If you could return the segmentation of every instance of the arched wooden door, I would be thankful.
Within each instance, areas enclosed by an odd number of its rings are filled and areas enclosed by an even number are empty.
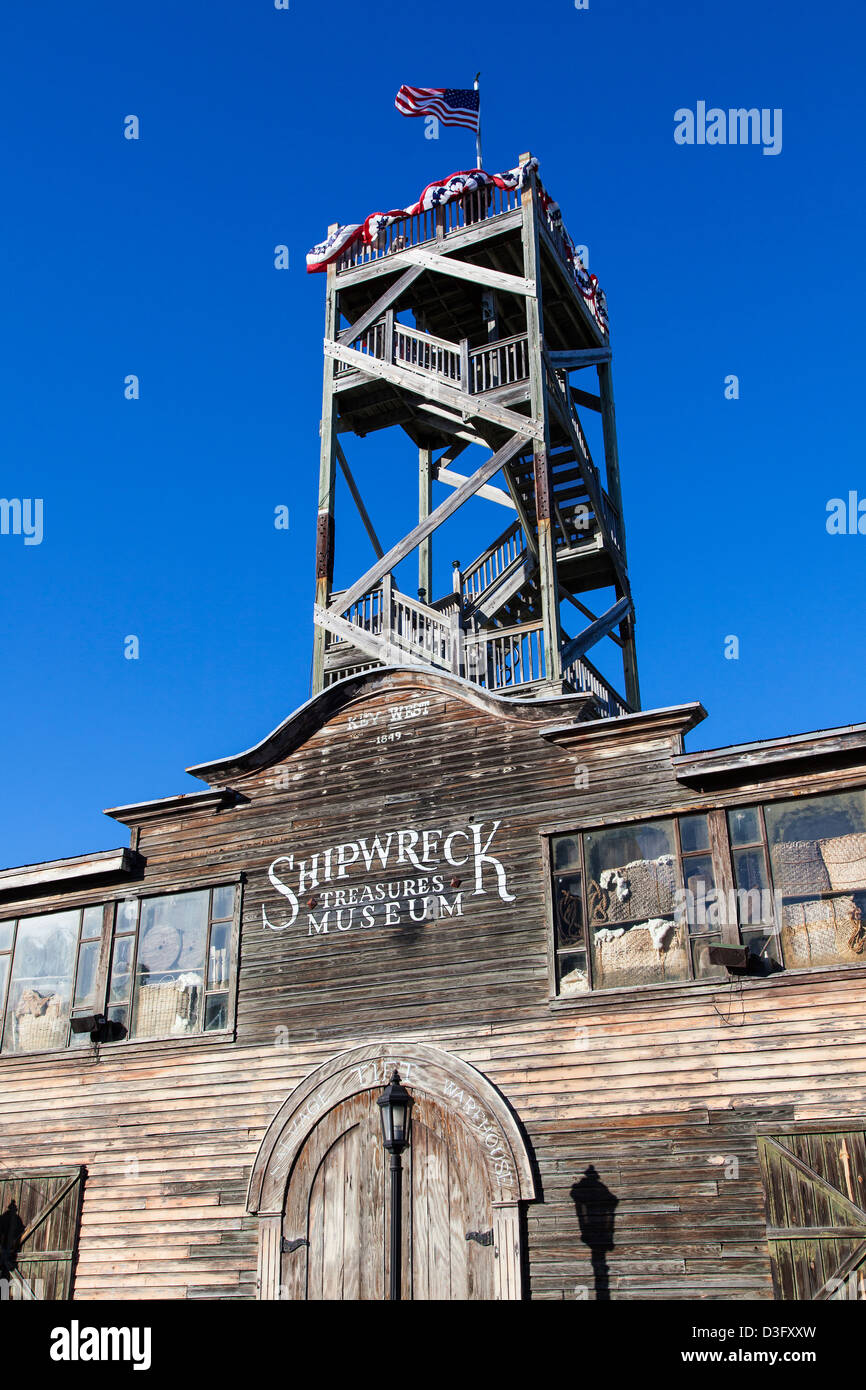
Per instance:
[[[364,1091],[337,1105],[314,1127],[299,1155],[290,1179],[283,1223],[282,1283],[287,1297],[295,1299],[382,1300],[388,1287],[389,1211],[389,1157],[384,1153],[375,1091]],[[404,1213],[403,1298],[422,1300],[492,1299],[494,1295],[494,1255],[491,1199],[482,1153],[464,1124],[431,1099],[416,1094],[410,1149],[403,1156],[403,1209]]]

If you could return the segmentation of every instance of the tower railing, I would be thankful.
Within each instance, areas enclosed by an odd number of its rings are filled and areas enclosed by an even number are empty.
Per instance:
[[[398,219],[386,226],[372,243],[366,244],[359,240],[346,248],[337,261],[337,274],[405,249],[444,237],[483,221],[513,212],[520,208],[520,192],[516,189],[499,189],[493,185],[452,199],[447,203]]]
[[[462,573],[462,592],[466,600],[473,601],[482,595],[526,549],[525,536],[521,522],[515,521],[469,566]]]
[[[520,334],[472,349],[466,339],[457,344],[401,323],[391,314],[386,314],[367,328],[360,336],[349,344],[352,349],[372,358],[408,369],[451,384],[474,396],[529,379],[529,352],[527,334]],[[351,363],[337,362],[334,376],[339,379],[355,370]]]

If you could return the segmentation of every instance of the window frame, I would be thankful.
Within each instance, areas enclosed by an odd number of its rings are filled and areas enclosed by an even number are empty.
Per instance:
[[[234,1041],[236,1026],[239,950],[246,873],[239,871],[230,874],[200,875],[182,884],[118,886],[105,893],[72,903],[7,912],[0,906],[0,921],[13,923],[12,943],[6,955],[9,961],[5,985],[0,1000],[0,1065],[6,1060],[85,1051],[82,1044],[74,1046],[71,1024],[73,1018],[98,1013],[108,1016],[110,980],[117,908],[121,902],[136,901],[135,943],[130,972],[131,986],[128,1002],[131,1017],[135,988],[135,973],[142,902],[151,898],[172,897],[191,892],[210,890],[210,896],[205,953],[202,1024],[205,1020],[207,999],[212,994],[224,994],[226,998],[226,1022],[223,1028],[180,1035],[164,1035],[145,1038],[126,1037],[100,1043],[100,1047],[123,1047]],[[72,977],[67,1041],[64,1046],[13,1052],[3,1049],[10,986],[19,924],[27,920],[75,910],[80,914],[75,963]],[[83,917],[85,909],[102,906],[103,912],[95,987],[96,1005],[76,1008],[74,1002],[78,975]],[[229,922],[229,949],[227,988],[220,991],[208,989],[209,954],[212,928]],[[234,906],[232,916],[214,921],[210,915],[215,890],[234,886]]]
[[[586,886],[584,834],[601,830],[648,824],[662,820],[674,820],[676,846],[675,865],[679,888],[685,884],[679,819],[702,814],[708,817],[710,850],[718,892],[736,892],[733,850],[758,846],[733,846],[728,825],[728,812],[753,806],[758,808],[765,865],[770,892],[776,889],[764,810],[766,806],[782,802],[811,800],[858,791],[866,793],[866,785],[861,776],[859,780],[846,779],[820,786],[799,795],[790,787],[756,795],[754,791],[725,801],[700,802],[612,817],[604,816],[587,817],[576,824],[573,820],[548,823],[539,827],[545,880],[544,894],[549,965],[548,971],[549,1003],[557,1007],[583,1006],[592,999],[664,989],[681,990],[690,986],[706,988],[731,985],[731,978],[695,976],[689,932],[689,956],[691,975],[686,979],[598,988],[593,985],[592,951],[586,908]],[[552,843],[555,838],[568,835],[577,837],[580,848],[582,906],[585,927],[588,989],[580,994],[563,996],[559,992]],[[866,969],[866,958],[862,963],[841,961],[823,965],[791,966],[785,965],[780,923],[776,921],[781,969],[761,976],[740,977],[740,985],[759,986],[788,977],[840,971],[847,972]],[[723,945],[742,945],[740,921],[725,921],[719,929]],[[716,934],[704,931],[694,937]]]

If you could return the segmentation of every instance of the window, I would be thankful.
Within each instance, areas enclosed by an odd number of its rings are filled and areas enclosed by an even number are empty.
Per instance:
[[[2,1049],[5,1053],[27,1052],[68,1046],[72,1010],[79,1011],[79,1002],[92,1009],[104,908],[98,906],[41,915],[0,923],[0,1008],[5,1004]]]
[[[738,808],[728,812],[735,880],[739,888],[771,890],[778,906],[779,934],[773,945],[779,966],[794,968],[866,963],[866,929],[862,920],[866,901],[866,791],[857,791],[771,803],[761,807]]]
[[[565,997],[590,990],[709,978],[730,979],[727,968],[710,960],[714,944],[749,946],[749,975],[768,975],[785,969],[866,963],[866,790],[703,812],[555,836],[550,843],[557,994]]]
[[[78,1033],[70,1027],[76,1018],[104,1014],[109,1022],[107,1042],[133,1038],[177,1037],[228,1028],[232,936],[239,894],[234,883],[167,895],[125,899],[114,905],[97,905],[0,922],[0,1049],[5,1054],[90,1045],[89,1027]]]
[[[645,984],[690,978],[692,966],[687,929],[676,894],[683,884],[679,860],[679,830],[675,820],[667,819],[555,838],[551,845],[558,991],[563,997],[588,990]],[[695,855],[694,878],[703,862],[700,827],[691,826],[689,844]]]
[[[227,1027],[230,943],[235,901],[235,887],[231,885],[197,891],[124,901],[117,904],[107,1016],[118,1031],[135,1038],[178,1036],[219,1030]]]

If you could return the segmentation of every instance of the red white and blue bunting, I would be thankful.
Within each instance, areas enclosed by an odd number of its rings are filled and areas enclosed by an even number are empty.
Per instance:
[[[486,187],[495,187],[505,190],[523,189],[529,178],[530,171],[537,171],[537,160],[533,159],[524,166],[496,174],[477,169],[457,172],[445,179],[432,182],[423,191],[419,199],[408,207],[370,214],[362,223],[339,226],[325,239],[308,252],[306,259],[307,273],[321,273],[349,247],[360,241],[365,247],[375,244],[390,224],[445,204],[453,199]],[[563,226],[559,206],[539,188],[541,204],[561,251],[570,267],[584,301],[604,333],[608,333],[608,317],[605,297],[595,276],[587,271],[577,255],[574,244]]]

